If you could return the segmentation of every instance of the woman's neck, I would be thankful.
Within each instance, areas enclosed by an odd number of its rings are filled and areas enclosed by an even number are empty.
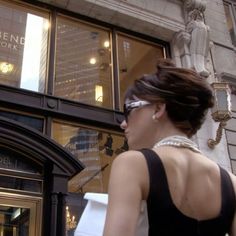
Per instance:
[[[172,136],[182,136],[187,138],[187,135],[183,132],[175,127],[168,127],[164,126],[162,129],[158,130],[157,129],[156,135],[153,141],[153,145],[158,142],[164,139],[165,138]]]

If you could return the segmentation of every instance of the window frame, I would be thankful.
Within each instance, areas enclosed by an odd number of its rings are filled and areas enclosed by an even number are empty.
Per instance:
[[[156,45],[162,46],[165,54],[169,58],[171,54],[170,45],[168,42],[143,34],[108,23],[54,6],[43,2],[27,1],[21,2],[13,0],[12,1],[2,0],[1,2],[8,2],[12,5],[16,5],[32,12],[47,12],[49,15],[49,19],[51,26],[49,32],[48,51],[45,93],[41,93],[19,88],[12,87],[5,85],[0,85],[0,101],[2,101],[2,109],[8,109],[12,112],[26,113],[39,116],[45,118],[45,134],[51,137],[51,125],[52,119],[62,119],[69,122],[79,122],[86,125],[99,127],[115,131],[122,132],[118,123],[123,119],[123,114],[120,102],[119,89],[118,62],[116,48],[117,50],[116,34],[124,34],[130,37]],[[102,107],[98,107],[69,100],[59,97],[53,96],[54,72],[54,67],[56,48],[56,22],[59,15],[92,25],[102,28],[108,29],[111,31],[112,57],[113,69],[112,67],[113,87],[113,108],[110,109]]]
[[[230,38],[233,46],[236,47],[236,1],[232,0],[224,0],[223,3],[223,4],[228,6],[229,8],[230,15],[229,18],[230,16],[232,21],[233,27],[233,32],[235,40],[235,41],[234,43],[232,39],[231,38],[230,36]]]
[[[0,4],[2,4],[2,5],[10,8],[14,5],[14,9],[24,12],[28,14],[33,14],[37,16],[39,16],[48,20],[49,23],[51,23],[51,17],[52,11],[51,13],[50,9],[44,7],[44,8],[37,6],[39,5],[34,5],[27,3],[22,3],[18,1],[14,0],[12,1],[4,0],[0,0]],[[44,94],[46,94],[48,93],[47,88],[48,90],[48,81],[49,75],[48,77],[49,65],[49,58],[50,54],[49,53],[50,47],[50,43],[51,35],[50,37],[51,32],[52,31],[48,30],[47,39],[47,52],[45,56],[45,62],[46,60],[45,67],[44,90]],[[24,89],[26,88],[17,88],[20,90]],[[39,91],[35,91],[36,93],[40,93]],[[27,90],[30,91],[34,91],[32,90]],[[21,67],[22,69],[22,64]]]

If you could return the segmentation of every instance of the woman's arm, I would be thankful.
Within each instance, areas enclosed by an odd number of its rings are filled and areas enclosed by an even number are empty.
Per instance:
[[[110,177],[108,194],[109,198],[106,218],[104,230],[104,236],[131,236],[135,235],[136,227],[140,211],[141,200],[143,199],[143,191],[145,183],[148,179],[147,167],[145,165],[145,161],[140,152],[132,151],[128,151],[118,156],[113,162]]]

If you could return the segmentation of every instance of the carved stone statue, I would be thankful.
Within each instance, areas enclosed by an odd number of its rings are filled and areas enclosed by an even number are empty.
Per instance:
[[[193,67],[201,76],[208,77],[210,73],[209,72],[205,67],[206,63],[206,59],[208,54],[209,48],[209,26],[207,26],[204,22],[203,14],[200,10],[196,9],[194,9],[188,13],[188,21],[186,26],[186,30],[191,36],[190,44],[189,46],[191,57],[192,65]]]
[[[172,53],[178,66],[182,66],[188,68],[194,68],[201,76],[206,77],[210,76],[210,72],[206,69],[207,59],[210,47],[209,32],[209,26],[205,25],[203,13],[206,8],[206,0],[182,0],[183,4],[183,10],[185,22],[186,25],[185,30],[182,30],[176,33],[172,39]]]

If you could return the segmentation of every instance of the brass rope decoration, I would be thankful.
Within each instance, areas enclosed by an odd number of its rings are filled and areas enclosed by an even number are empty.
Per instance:
[[[221,121],[219,124],[219,126],[216,132],[216,136],[215,140],[213,139],[209,139],[208,142],[208,146],[212,149],[219,143],[222,137],[222,132],[226,125],[227,124],[226,121]]]

